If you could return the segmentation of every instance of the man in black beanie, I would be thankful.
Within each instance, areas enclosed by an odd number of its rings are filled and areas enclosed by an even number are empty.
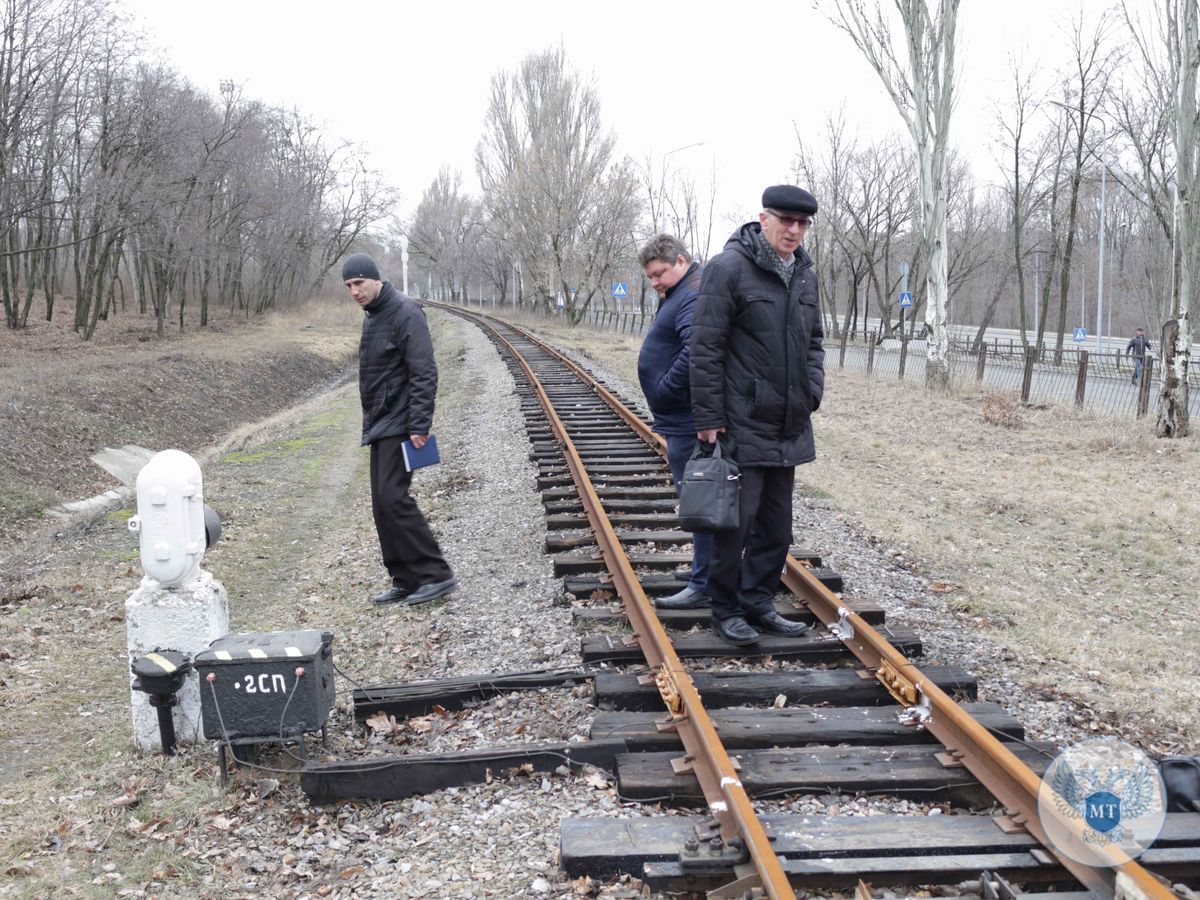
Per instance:
[[[373,512],[384,563],[392,579],[391,588],[372,600],[378,605],[404,601],[413,606],[454,592],[459,588],[432,532],[409,492],[412,474],[406,467],[401,445],[408,439],[418,450],[427,442],[433,421],[437,376],[432,341],[423,310],[409,297],[381,279],[377,265],[370,256],[358,252],[344,260],[342,278],[352,298],[365,313],[360,346],[360,394],[363,412],[362,445],[370,445],[370,476]]]
[[[741,466],[738,530],[714,534],[708,574],[714,633],[737,646],[755,643],[762,632],[785,636],[800,635],[808,626],[784,618],[775,610],[773,599],[791,539],[795,467],[816,458],[811,418],[822,401],[824,381],[823,331],[819,314],[816,272],[801,243],[819,206],[810,192],[792,185],[775,185],[765,190],[758,220],[743,225],[705,266],[691,332],[690,379],[693,417],[699,441],[711,443],[719,439]]]

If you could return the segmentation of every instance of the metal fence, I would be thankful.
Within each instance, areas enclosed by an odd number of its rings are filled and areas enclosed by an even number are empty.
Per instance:
[[[951,382],[962,385],[974,384],[985,391],[1018,395],[1023,402],[1034,405],[1071,404],[1103,416],[1132,418],[1148,414],[1161,387],[1157,358],[1147,356],[1141,381],[1134,381],[1134,361],[1117,350],[1100,354],[1071,346],[1059,351],[1045,347],[1037,354],[1014,339],[993,338],[976,347],[973,342],[952,340],[948,354]],[[876,332],[864,340],[861,334],[851,336],[844,332],[840,338],[826,338],[826,368],[835,366],[882,379],[901,380],[923,385],[926,377],[926,341],[914,338],[880,338]],[[642,337],[653,321],[653,315],[591,307],[579,324],[606,331]],[[1200,366],[1189,372],[1189,412],[1193,419],[1200,415]],[[522,309],[544,318],[554,318],[539,310]]]
[[[1131,418],[1147,414],[1161,388],[1157,358],[1147,356],[1141,378],[1135,379],[1134,359],[1115,352],[1096,354],[1083,349],[1065,348],[1060,354],[1049,348],[1035,354],[1034,349],[1009,342],[987,343],[976,349],[970,342],[952,342],[948,353],[951,381],[960,384],[975,384],[984,390],[1018,395],[1024,403],[1037,405],[1072,404],[1100,415]],[[923,384],[926,376],[926,342],[922,340],[876,339],[826,342],[826,367],[833,365],[875,377]],[[1200,372],[1189,371],[1189,411],[1192,418],[1200,414]]]

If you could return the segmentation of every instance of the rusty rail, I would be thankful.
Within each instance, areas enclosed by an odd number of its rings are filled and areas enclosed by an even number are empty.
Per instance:
[[[964,766],[1010,811],[1009,824],[1030,832],[1079,882],[1102,897],[1132,897],[1168,900],[1177,896],[1165,883],[1111,844],[1095,851],[1110,864],[1106,867],[1087,866],[1057,849],[1041,823],[1038,799],[1041,779],[920,671],[910,660],[848,607],[804,565],[789,554],[781,580],[905,708],[913,722],[933,734],[955,762]],[[724,838],[742,835],[763,887],[770,897],[794,897],[788,881],[695,689],[631,567],[568,436],[533,371],[511,344],[481,315],[477,318],[511,349],[535,389],[559,440],[616,588],[672,718],[660,726],[677,730]],[[523,330],[505,323],[576,372],[640,437],[665,456],[665,441],[583,368]],[[1054,812],[1063,827],[1080,836],[1083,826]],[[744,891],[754,883],[741,878],[735,885]]]
[[[721,742],[690,676],[686,672],[638,579],[609,520],[576,449],[542,385],[523,355],[485,319],[481,320],[509,350],[522,369],[541,404],[562,451],[619,598],[666,706],[669,716],[658,727],[677,732],[686,752],[680,770],[691,769],[701,785],[709,809],[726,844],[742,842],[756,873],[743,875],[731,886],[740,895],[758,886],[771,898],[795,898],[795,893],[741,782],[735,766]],[[588,375],[586,380],[618,410],[626,407]],[[535,343],[562,361],[562,356],[534,339]],[[577,374],[586,374],[572,364]]]
[[[1110,868],[1088,866],[1059,851],[1048,837],[1039,816],[1038,797],[1041,779],[920,671],[912,662],[854,613],[800,562],[789,555],[782,581],[845,645],[910,713],[911,722],[925,728],[1009,810],[1011,823],[1028,831],[1083,885],[1103,897],[1173,898],[1175,894],[1151,873],[1112,844],[1095,851],[1110,863]],[[1054,811],[1060,822],[1077,835],[1082,833],[1081,822],[1063,817]]]

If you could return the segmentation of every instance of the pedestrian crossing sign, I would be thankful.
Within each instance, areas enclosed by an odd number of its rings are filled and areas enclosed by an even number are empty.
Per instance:
[[[628,295],[628,288],[626,282],[613,282],[612,289],[612,297],[617,300],[626,298]]]
[[[899,307],[903,309],[911,308],[913,304],[912,293],[908,291],[904,291],[900,293]]]
[[[1073,340],[1077,343],[1082,343],[1086,341],[1087,337],[1085,328],[1081,327],[1077,327],[1073,329]]]

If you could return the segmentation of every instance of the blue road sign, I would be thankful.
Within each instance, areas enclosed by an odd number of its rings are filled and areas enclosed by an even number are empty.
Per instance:
[[[1077,343],[1084,343],[1087,339],[1086,330],[1082,327],[1076,327],[1073,331],[1073,340]]]
[[[613,282],[612,291],[612,295],[614,299],[622,299],[628,296],[628,288],[626,282]]]
[[[904,309],[911,308],[913,304],[912,293],[908,291],[904,291],[900,293],[899,307]]]

